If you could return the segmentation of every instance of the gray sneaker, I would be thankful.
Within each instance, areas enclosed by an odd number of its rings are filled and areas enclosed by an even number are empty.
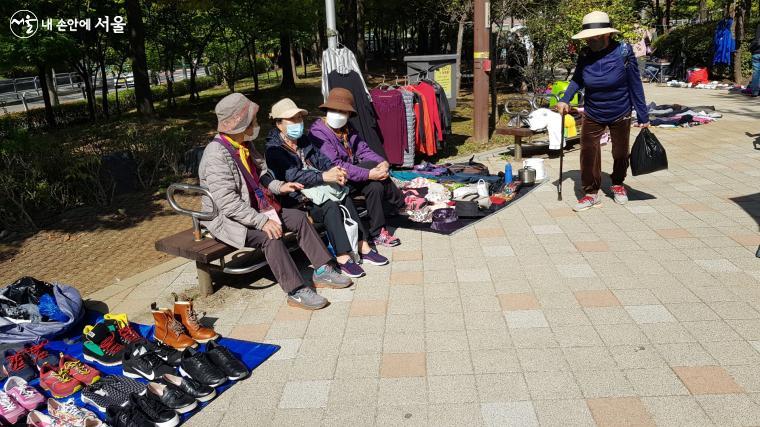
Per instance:
[[[287,300],[288,305],[298,307],[309,310],[316,310],[324,308],[328,304],[328,300],[318,294],[309,286],[304,286],[289,294]]]
[[[611,189],[613,193],[614,201],[619,204],[622,205],[627,203],[629,199],[628,200],[627,192],[626,188],[622,185],[612,185]]]
[[[351,279],[342,275],[331,266],[329,265],[325,265],[324,272],[318,274],[316,269],[312,277],[315,287],[320,288],[345,288],[351,286],[353,283]]]
[[[597,207],[601,204],[601,200],[598,195],[587,194],[577,202],[577,203],[573,208],[574,211],[578,212],[586,210],[592,207]]]

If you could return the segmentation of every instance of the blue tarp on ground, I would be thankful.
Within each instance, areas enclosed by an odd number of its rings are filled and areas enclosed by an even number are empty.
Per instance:
[[[218,342],[225,346],[234,354],[241,359],[250,370],[254,370],[278,350],[279,346],[232,339],[223,337]],[[82,327],[78,327],[66,336],[54,341],[50,341],[46,348],[49,352],[56,354],[61,352],[77,358],[99,370],[104,375],[122,375],[121,366],[107,367],[86,362],[82,357]],[[92,325],[102,319],[102,313],[89,311],[85,314],[82,326],[88,324]],[[132,323],[132,325],[143,337],[153,337],[153,326]],[[198,402],[198,408],[180,416],[183,422],[214,400],[207,402]],[[103,418],[106,417],[91,407],[85,407],[80,398],[80,391],[69,398],[75,398],[76,404],[91,410]],[[230,381],[216,388],[218,395],[233,386],[235,382]],[[30,383],[50,398],[50,394],[39,387],[39,380],[36,379]],[[140,381],[147,383],[146,379]],[[5,385],[3,380],[0,385]]]

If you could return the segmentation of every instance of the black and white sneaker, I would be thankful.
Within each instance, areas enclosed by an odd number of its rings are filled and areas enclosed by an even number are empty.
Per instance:
[[[93,407],[102,413],[105,413],[107,408],[112,407],[120,407],[126,405],[129,401],[129,394],[126,394],[111,386],[110,382],[106,380],[109,377],[104,377],[104,379],[91,385],[86,387],[81,393],[81,398],[82,402]]]
[[[148,396],[157,399],[167,407],[181,414],[187,413],[197,407],[197,403],[194,397],[184,392],[179,388],[173,385],[160,384],[155,382],[149,383],[147,388],[148,392]]]
[[[250,373],[246,365],[239,359],[227,348],[217,342],[212,340],[207,343],[206,350],[207,358],[225,373],[229,380],[239,380],[247,377]]]
[[[136,348],[134,352],[128,352],[124,354],[122,364],[123,374],[128,377],[133,378],[144,378],[148,380],[153,380],[164,374],[170,374],[174,372],[174,368],[165,363],[156,353],[147,351],[143,353],[143,348]]]
[[[165,384],[173,385],[200,402],[205,402],[211,400],[216,396],[216,392],[213,387],[203,384],[189,377],[182,377],[170,374],[166,374],[161,377],[161,381]]]
[[[125,407],[119,406],[108,406],[106,414],[106,420],[108,424],[113,427],[153,427],[156,425],[150,420],[137,408],[131,405]]]
[[[212,387],[216,387],[222,385],[227,381],[227,377],[223,371],[217,367],[207,358],[206,354],[190,348],[186,348],[183,352],[179,370],[182,375],[193,379],[201,383]]]
[[[173,410],[167,407],[157,399],[147,395],[142,395],[132,394],[129,399],[130,405],[142,412],[142,414],[157,427],[174,427],[178,425],[180,421],[178,414]]]
[[[182,352],[175,349],[162,343],[156,341],[151,343],[151,348],[148,350],[152,350],[155,353],[165,362],[169,365],[174,367],[179,366],[182,358]]]
[[[146,392],[146,384],[145,384],[134,379],[118,375],[111,375],[101,379],[100,383],[104,382],[114,389],[120,392],[128,397],[132,394],[144,395]]]

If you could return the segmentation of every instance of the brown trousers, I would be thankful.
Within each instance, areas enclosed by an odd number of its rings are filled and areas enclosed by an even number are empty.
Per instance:
[[[246,238],[246,247],[261,248],[268,263],[276,279],[284,291],[289,293],[301,287],[305,282],[283,239],[272,240],[262,230],[249,229]],[[313,226],[308,220],[305,213],[297,209],[283,208],[280,214],[283,231],[296,231],[299,246],[315,268],[321,267],[329,262],[332,258],[319,235]]]
[[[625,117],[609,124],[601,124],[584,115],[582,124],[580,162],[582,187],[585,194],[597,194],[601,186],[601,150],[600,141],[605,129],[609,128],[612,147],[613,165],[613,171],[610,176],[613,185],[622,185],[626,175],[629,162],[629,141],[631,121],[630,117]]]

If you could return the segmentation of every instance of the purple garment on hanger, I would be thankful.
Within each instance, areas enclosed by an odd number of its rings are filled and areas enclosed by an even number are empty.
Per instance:
[[[377,117],[378,124],[383,140],[383,145],[389,163],[397,165],[403,164],[404,153],[407,143],[407,133],[406,112],[402,94],[397,90],[387,90],[376,88],[370,92]]]

